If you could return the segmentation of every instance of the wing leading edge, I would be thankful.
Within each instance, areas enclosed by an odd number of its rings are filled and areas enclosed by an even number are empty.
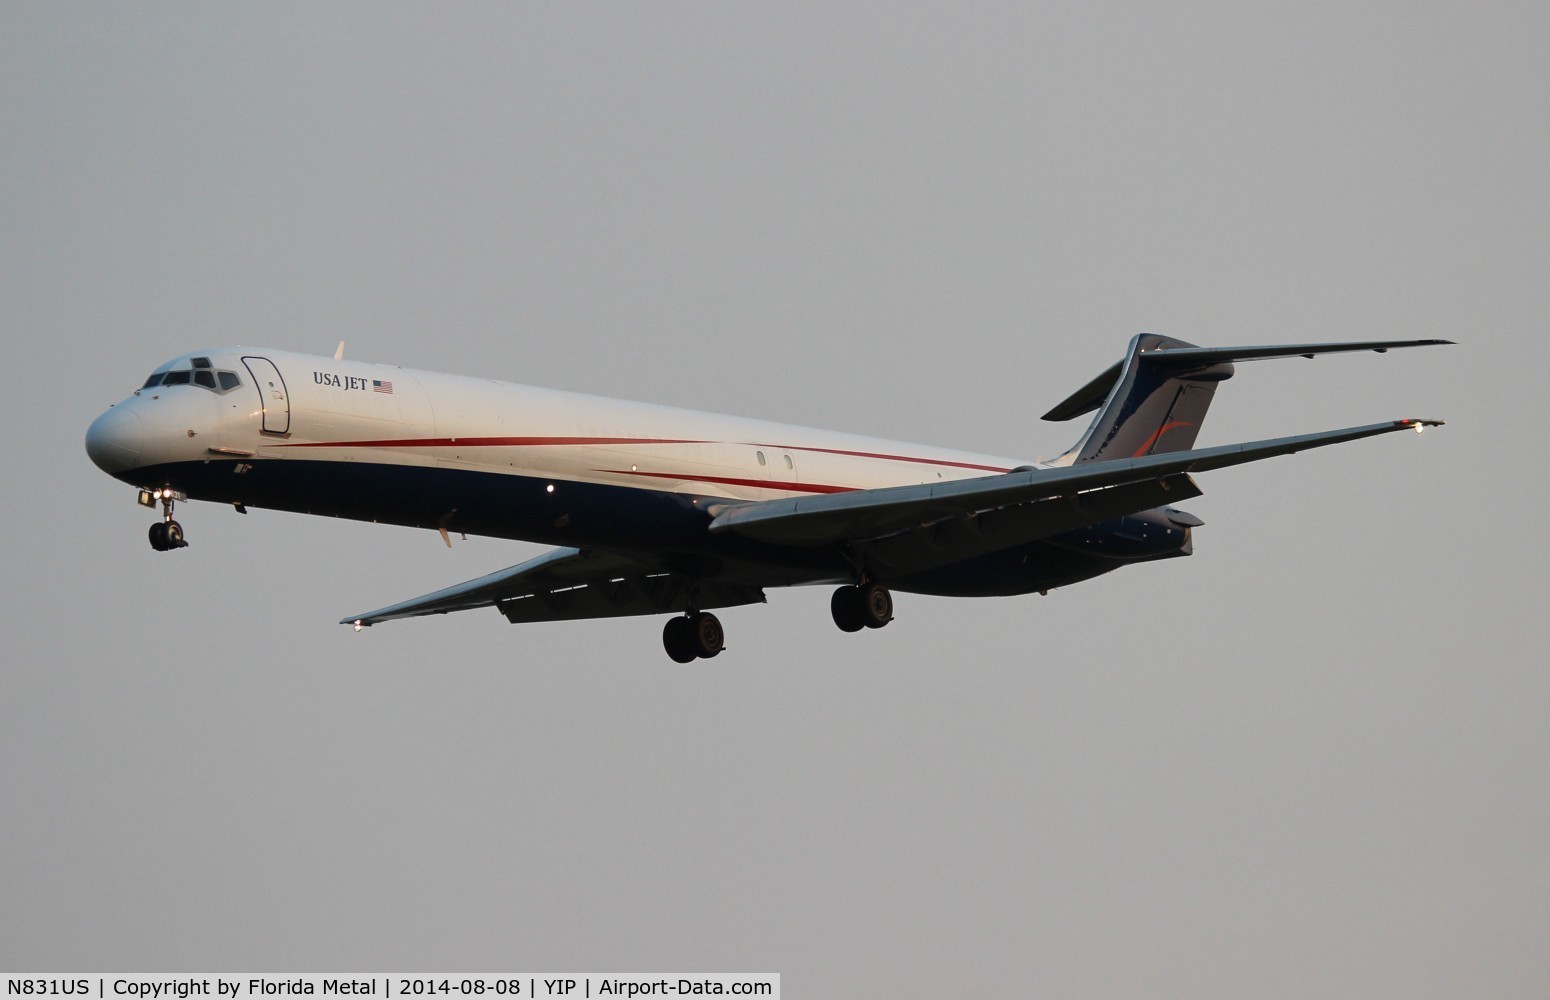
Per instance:
[[[559,548],[518,565],[414,599],[340,620],[358,628],[391,620],[495,606],[513,623],[677,613],[692,607],[699,610],[764,602],[761,588],[731,584],[711,584],[660,571],[627,556],[608,551]]]

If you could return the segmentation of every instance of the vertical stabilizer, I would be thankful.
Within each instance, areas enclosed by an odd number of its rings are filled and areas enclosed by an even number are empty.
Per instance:
[[[1044,419],[1065,420],[1094,409],[1098,410],[1081,441],[1051,464],[1061,466],[1108,459],[1133,458],[1192,449],[1218,383],[1234,375],[1232,363],[1168,352],[1193,350],[1195,345],[1154,334],[1139,334],[1131,340],[1126,358],[1046,414]]]

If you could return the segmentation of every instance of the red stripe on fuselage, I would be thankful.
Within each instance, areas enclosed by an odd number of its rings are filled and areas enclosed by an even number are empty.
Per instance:
[[[714,442],[701,440],[606,437],[450,437],[440,438],[359,440],[353,441],[282,443],[277,447],[308,448],[364,448],[449,447],[523,447],[601,445],[709,444]]]
[[[666,479],[690,483],[705,483],[796,492],[825,494],[855,491],[858,487],[752,479],[666,472],[648,472],[603,469],[592,471],[604,474]]]
[[[912,463],[933,465],[998,473],[1010,472],[1010,468],[963,462],[848,450],[811,447],[763,444],[757,444],[752,446],[785,451],[798,451]]]
[[[291,448],[397,448],[420,447],[542,447],[557,446],[722,444],[727,443],[696,439],[669,439],[614,437],[534,437],[475,437],[361,440],[351,441],[283,443],[275,446]],[[997,473],[1005,473],[1011,470],[1005,467],[938,459],[840,449],[745,442],[743,446],[783,451],[804,452],[939,466]]]

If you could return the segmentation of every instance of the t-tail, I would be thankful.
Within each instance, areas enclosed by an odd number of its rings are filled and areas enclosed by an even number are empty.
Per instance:
[[[1312,357],[1318,354],[1357,351],[1384,352],[1392,348],[1450,344],[1448,340],[1377,341],[1212,348],[1204,348],[1156,334],[1139,334],[1131,340],[1126,356],[1045,414],[1044,420],[1063,421],[1097,410],[1084,436],[1071,449],[1049,464],[1065,466],[1109,459],[1128,459],[1190,450],[1194,445],[1218,384],[1234,376],[1234,362],[1275,358]]]

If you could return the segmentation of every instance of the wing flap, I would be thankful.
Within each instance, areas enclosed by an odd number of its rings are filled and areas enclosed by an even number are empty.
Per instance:
[[[532,593],[498,601],[497,606],[510,623],[517,624],[537,622],[681,613],[687,610],[707,610],[765,602],[763,589],[752,586],[701,581],[671,574],[656,574],[594,581],[573,587]]]

